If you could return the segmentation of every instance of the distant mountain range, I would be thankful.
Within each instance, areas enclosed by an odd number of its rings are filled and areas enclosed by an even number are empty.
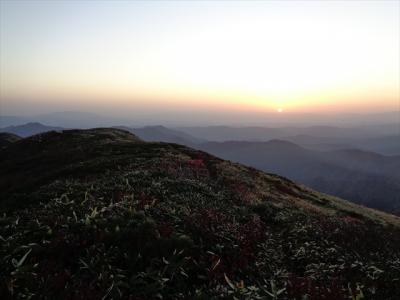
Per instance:
[[[26,137],[45,132],[52,131],[57,131],[65,129],[66,128],[59,127],[47,126],[37,122],[31,122],[33,123],[29,123],[21,125],[13,126],[9,126],[4,128],[0,128],[0,132],[5,132],[14,134],[21,137]]]
[[[27,116],[0,116],[0,127],[4,127],[21,125],[27,123],[40,123],[45,124],[49,126],[71,128],[86,128],[112,126],[116,124],[120,124],[124,122],[129,121],[119,118],[115,118],[104,116],[99,115],[94,113],[87,112],[73,111],[66,111],[62,112],[58,112],[43,114]]]
[[[328,126],[294,127],[281,127],[277,128],[265,127],[237,127],[221,126],[199,127],[181,127],[177,129],[193,136],[211,141],[223,142],[230,141],[257,141],[262,142],[274,139],[290,141],[307,148],[318,150],[327,150],[348,149],[353,148],[363,150],[376,152],[386,155],[391,155],[400,154],[400,124],[387,124],[383,125],[364,126],[347,128]]]
[[[128,126],[112,126],[117,128],[123,128],[139,136],[146,141],[157,141],[172,142],[191,146],[209,141],[225,142],[226,141],[256,141],[263,142],[275,139],[290,141],[308,149],[319,150],[357,149],[375,152],[385,155],[400,155],[400,125],[395,124],[366,126],[347,128],[328,126],[294,127],[282,127],[278,128],[264,127],[237,127],[221,126],[199,127],[181,127],[174,129],[161,126],[146,126],[142,127]],[[82,128],[82,122],[78,120],[80,115],[83,119],[91,115],[81,115],[72,114],[71,119],[70,126],[58,125],[47,125],[50,124],[61,124],[66,123],[61,121],[56,122],[56,116],[50,115],[55,118],[51,123],[27,122],[16,125],[0,128],[0,132],[10,132],[24,137],[34,134],[64,128]],[[66,118],[65,114],[59,113]],[[78,118],[73,123],[74,118]],[[91,117],[95,118],[96,114]],[[101,126],[111,126],[106,122],[108,125]],[[49,117],[47,121],[51,121]]]
[[[160,126],[147,126],[140,128],[135,128],[123,126],[118,126],[114,128],[124,129],[134,134],[145,141],[158,141],[162,142],[175,143],[185,145],[200,144],[208,141],[203,139],[194,137],[184,132],[177,130],[167,128],[159,125]]]
[[[174,143],[185,145],[199,144],[202,143],[207,142],[206,140],[194,137],[184,132],[177,130],[167,128],[163,126],[157,125],[159,126],[147,126],[139,128],[136,128],[124,126],[115,126],[115,128],[126,130],[136,135],[145,141],[156,141]],[[49,126],[36,122],[32,122],[21,125],[11,126],[0,128],[0,132],[13,134],[20,137],[26,137],[45,132],[52,131],[58,131],[68,129],[66,128],[53,126]]]
[[[357,149],[375,152],[386,155],[400,155],[400,135],[385,135],[374,137],[370,137],[360,138],[356,136],[347,138],[339,137],[318,137],[307,135],[299,135],[297,136],[290,136],[284,137],[285,140],[293,142],[306,148],[317,150],[329,150],[352,149]]]
[[[151,111],[143,112],[135,111],[130,114],[126,113],[122,116],[103,115],[97,113],[81,111],[65,111],[45,113],[33,115],[16,116],[8,115],[0,115],[0,127],[4,127],[32,122],[38,122],[52,126],[58,126],[70,128],[87,128],[113,126],[120,124],[127,125],[134,127],[140,127],[155,124],[162,124],[168,127],[193,126],[205,126],[220,127],[221,124],[238,127],[255,126],[271,127],[275,128],[292,127],[336,126],[345,128],[360,127],[382,127],[384,134],[391,134],[383,127],[390,125],[397,124],[397,133],[399,133],[400,111],[394,111],[378,113],[335,113],[327,114],[305,113],[293,113],[287,112],[280,114],[273,112],[237,112],[185,111],[183,110],[178,112],[170,111]]]
[[[197,148],[226,159],[252,166],[265,171],[279,174],[323,192],[335,195],[368,206],[389,211],[400,211],[400,156],[384,156],[376,153],[353,149],[330,151],[319,151],[307,149],[290,142],[278,140],[273,140],[266,142],[241,142],[237,141],[227,142],[211,142],[199,145]]]
[[[376,149],[393,154],[400,154],[400,140],[395,136],[369,137],[354,139],[338,136],[346,134],[342,128],[320,127],[309,128],[309,133],[322,134],[330,136],[319,138],[308,135],[301,135],[289,136],[286,141],[281,140],[261,141],[243,141],[209,142],[201,136],[219,139],[228,138],[262,140],[272,136],[280,136],[285,134],[304,133],[306,129],[290,128],[265,128],[257,127],[249,128],[215,127],[191,129],[186,131],[173,129],[162,126],[149,126],[137,128],[122,126],[116,128],[127,130],[145,141],[156,141],[180,144],[203,150],[223,158],[242,163],[269,172],[273,172],[309,186],[315,189],[375,208],[392,212],[400,211],[400,156],[386,156],[362,149],[368,148]],[[62,130],[62,127],[47,126],[39,123],[29,123],[18,126],[12,126],[0,129],[0,132],[7,132],[23,137],[54,130]],[[346,136],[353,135],[360,131],[356,130]],[[363,144],[364,148],[355,146]],[[293,144],[290,140],[297,141]]]

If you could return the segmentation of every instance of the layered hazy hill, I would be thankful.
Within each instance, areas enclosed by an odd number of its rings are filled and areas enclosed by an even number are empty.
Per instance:
[[[55,131],[64,129],[61,127],[48,126],[37,122],[30,122],[32,123],[28,123],[20,125],[14,125],[2,128],[0,128],[0,132],[10,133],[13,134],[17,135],[21,137],[26,137],[37,134],[54,130]]]
[[[130,132],[136,135],[142,139],[146,141],[157,141],[168,142],[186,145],[197,144],[207,142],[207,140],[199,138],[194,137],[182,131],[172,129],[159,125],[157,126],[131,127],[125,126],[114,126],[114,128],[125,130]],[[24,123],[26,124],[8,126],[6,127],[0,128],[0,133],[6,133],[18,135],[22,137],[27,137],[33,135],[50,131],[59,131],[67,128],[57,126],[51,126],[36,122]],[[78,126],[74,128],[80,128]]]
[[[290,142],[278,140],[273,140],[266,142],[212,142],[203,144],[196,147],[220,157],[245,164],[269,172],[276,173],[321,191],[341,197],[368,206],[392,212],[400,212],[400,156],[386,156],[371,152],[353,149],[329,151],[319,151],[307,149]]]
[[[79,128],[104,126],[125,129],[139,136],[147,141],[160,141],[173,142],[186,145],[200,144],[209,141],[223,142],[228,141],[256,141],[263,142],[273,139],[290,141],[303,147],[315,150],[325,150],[356,149],[374,152],[385,155],[400,155],[400,127],[398,122],[347,127],[323,126],[309,126],[289,127],[285,126],[271,127],[241,127],[219,126],[195,127],[181,127],[176,129],[162,126],[115,126],[119,124],[129,124],[131,120],[121,120],[109,118],[102,118],[94,114],[82,113],[56,113],[33,118],[32,119],[45,121],[41,123],[37,121],[28,122],[26,117],[8,117],[0,116],[0,132],[14,133],[23,137],[52,130],[60,130],[64,128]],[[12,124],[7,127],[3,124]]]
[[[356,149],[375,152],[385,155],[400,155],[400,126],[399,122],[384,124],[372,124],[360,126],[341,127],[335,126],[309,126],[289,127],[285,126],[275,127],[242,127],[220,126],[194,127],[186,127],[178,128],[182,131],[195,137],[217,142],[238,141],[264,142],[274,139],[278,139],[292,142],[309,149],[322,150]]]
[[[398,214],[400,210],[400,155],[387,156],[377,152],[400,153],[400,136],[377,135],[383,132],[394,133],[397,126],[382,126],[349,129],[326,126],[318,126],[303,128],[275,128],[253,127],[234,128],[225,126],[215,127],[184,128],[180,130],[172,129],[162,126],[129,127],[125,126],[116,127],[129,131],[145,141],[158,141],[181,144],[204,150],[220,157],[252,166],[265,171],[279,174],[323,192],[338,196],[354,202]],[[59,127],[48,126],[38,123],[30,123],[18,126],[11,126],[0,130],[17,134],[24,137],[37,133],[63,129]],[[208,142],[203,137],[214,139],[247,139],[250,141]],[[264,143],[262,140],[275,136],[284,136],[284,140],[273,140]],[[379,149],[376,153],[365,149]],[[326,137],[316,137],[309,134],[321,135]],[[193,135],[181,130],[188,130]]]
[[[160,125],[156,126],[148,126],[137,128],[135,128],[124,126],[115,127],[121,129],[131,132],[142,139],[146,141],[154,141],[174,143],[185,145],[194,145],[202,143],[207,142],[207,140],[199,138],[194,137],[182,131],[172,129]]]
[[[30,297],[57,299],[154,299],[158,298],[169,299],[267,299],[273,297],[280,299],[342,299],[363,294],[366,299],[398,299],[400,274],[400,221],[397,217],[370,209],[314,191],[284,178],[220,159],[206,153],[176,144],[145,142],[125,130],[99,129],[50,132],[19,140],[0,150],[0,241],[0,295],[3,299]]]

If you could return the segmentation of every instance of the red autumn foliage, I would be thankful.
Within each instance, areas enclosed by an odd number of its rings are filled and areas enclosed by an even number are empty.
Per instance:
[[[192,160],[188,160],[187,163],[190,166],[194,168],[203,168],[205,167],[204,162],[202,159],[190,159]]]

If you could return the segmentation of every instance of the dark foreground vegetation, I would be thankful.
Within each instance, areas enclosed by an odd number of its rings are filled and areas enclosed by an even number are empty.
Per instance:
[[[12,143],[15,142],[20,139],[20,137],[14,134],[10,133],[6,133],[0,132],[0,149],[4,147],[8,146]]]
[[[175,144],[143,142],[125,131],[113,129],[95,129],[45,133],[17,141],[2,149],[0,155],[0,299],[288,299],[311,300],[372,299],[381,300],[400,299],[400,223],[399,218],[318,193],[280,177],[218,159],[208,154]]]

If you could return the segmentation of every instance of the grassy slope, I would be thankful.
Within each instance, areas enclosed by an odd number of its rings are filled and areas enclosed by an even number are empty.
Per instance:
[[[310,299],[348,299],[350,293],[364,295],[366,299],[398,299],[400,295],[400,225],[399,218],[318,193],[280,177],[221,160],[205,153],[174,144],[142,142],[125,131],[110,129],[97,129],[46,133],[19,141],[2,150],[0,157],[0,209],[4,214],[0,220],[0,273],[2,298],[46,294],[48,299],[98,299],[105,298],[154,299],[236,298],[269,299],[274,290],[281,291],[277,299],[300,299],[305,295]]]
[[[16,141],[22,138],[20,136],[10,133],[6,133],[0,132],[0,149],[7,146]]]

